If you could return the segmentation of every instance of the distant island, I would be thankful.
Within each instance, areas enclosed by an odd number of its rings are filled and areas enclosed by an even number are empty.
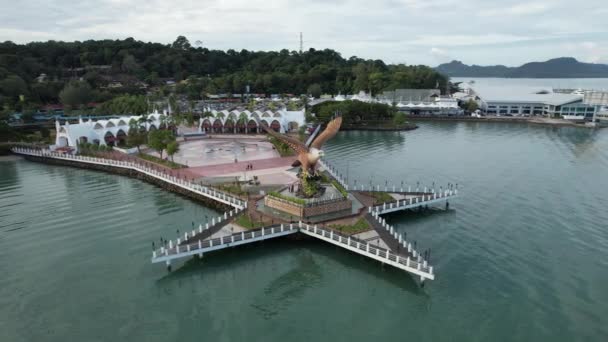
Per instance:
[[[583,63],[571,57],[561,57],[542,62],[531,62],[518,67],[509,67],[502,65],[488,66],[468,65],[456,60],[439,65],[434,69],[447,76],[454,77],[493,77],[516,78],[608,78],[608,65],[603,64]]]

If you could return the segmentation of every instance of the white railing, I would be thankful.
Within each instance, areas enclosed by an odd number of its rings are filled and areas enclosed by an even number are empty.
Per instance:
[[[91,164],[103,165],[122,168],[131,169],[185,189],[189,191],[231,206],[237,209],[241,209],[246,208],[247,203],[224,192],[205,186],[200,185],[165,173],[135,162],[85,156],[58,153],[45,150],[39,150],[16,147],[11,150],[18,154],[65,160]]]
[[[332,230],[299,222],[297,223],[275,225],[255,230],[247,231],[205,240],[189,241],[186,245],[178,238],[177,243],[169,242],[168,247],[162,247],[152,253],[152,263],[165,262],[169,264],[171,260],[204,253],[211,251],[291,234],[298,232],[332,243],[341,247],[358,253],[417,275],[424,279],[434,279],[433,266],[428,265],[426,261],[421,259],[419,255],[415,257],[405,257],[394,253],[389,250],[352,237],[343,235]]]
[[[348,192],[349,188],[347,181],[341,177],[335,168],[326,162],[320,159],[319,159],[318,163],[328,172],[330,173],[333,178],[337,180],[339,184],[341,184]]]
[[[310,236],[316,237],[347,249],[377,260],[391,265],[417,275],[424,279],[434,279],[433,266],[429,266],[426,261],[422,261],[419,259],[413,259],[409,257],[405,257],[395,254],[388,250],[358,239],[353,238],[349,236],[345,236],[332,230],[306,224],[299,223],[300,232]]]
[[[254,242],[295,233],[299,230],[296,224],[281,224],[242,232],[210,239],[201,239],[193,241],[191,239],[185,244],[181,242],[179,237],[176,244],[169,240],[168,247],[162,247],[157,250],[153,250],[151,263],[166,262],[171,260],[225,248],[242,244]]]
[[[380,214],[384,214],[396,211],[408,209],[443,201],[445,201],[458,195],[458,189],[451,189],[440,192],[427,193],[419,196],[407,199],[398,200],[394,202],[386,202],[380,205],[369,207],[369,212],[377,212]]]
[[[392,225],[388,224],[384,218],[379,215],[381,214],[375,211],[371,213],[372,218],[380,225],[380,229],[386,230],[390,234],[391,238],[395,239],[399,245],[401,247],[418,262],[424,265],[428,263],[417,250],[413,247],[412,243],[407,241],[402,234],[398,232]]]

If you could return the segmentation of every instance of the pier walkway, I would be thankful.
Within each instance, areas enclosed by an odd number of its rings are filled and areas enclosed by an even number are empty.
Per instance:
[[[191,192],[230,206],[236,209],[243,209],[247,206],[246,202],[229,194],[210,187],[197,184],[193,182],[176,177],[135,162],[129,161],[124,161],[84,156],[59,153],[46,150],[40,150],[15,147],[11,151],[16,154],[76,162],[86,164],[93,164],[133,170],[155,178],[169,184],[177,186]]]
[[[274,225],[254,230],[245,231],[217,238],[194,241],[190,238],[186,244],[169,241],[167,246],[153,251],[151,262],[156,263],[165,262],[169,267],[172,260],[196,255],[200,256],[208,252],[283,236],[299,233],[322,240],[370,258],[420,276],[421,280],[428,279],[434,280],[433,266],[428,266],[427,262],[413,256],[398,254],[389,249],[382,248],[363,240],[341,234],[331,229],[305,224],[301,222],[295,223]]]
[[[388,202],[370,207],[370,211],[376,212],[381,215],[403,210],[412,209],[442,202],[446,202],[452,198],[457,197],[458,190],[446,190],[440,193],[436,192],[426,193],[418,194],[420,193],[388,193],[391,194],[397,194],[404,195],[406,198],[399,200]]]
[[[62,160],[83,164],[91,164],[131,170],[186,190],[232,207],[232,209],[191,231],[186,231],[174,241],[162,241],[160,248],[153,250],[151,263],[165,262],[169,268],[172,260],[196,255],[201,256],[205,253],[226,248],[298,233],[319,239],[351,251],[419,276],[422,281],[435,278],[433,268],[408,241],[380,216],[385,214],[429,205],[445,201],[458,195],[457,189],[441,190],[437,192],[433,189],[416,190],[392,187],[392,191],[387,187],[382,191],[379,186],[373,187],[355,186],[350,193],[363,196],[367,192],[383,192],[388,193],[393,200],[380,204],[373,204],[373,195],[367,200],[365,218],[371,225],[383,243],[376,243],[343,234],[326,227],[306,224],[302,222],[274,224],[258,229],[235,232],[225,227],[237,216],[248,209],[248,202],[211,187],[201,185],[188,180],[179,178],[137,162],[58,153],[53,151],[14,147],[11,152],[21,155]],[[347,180],[333,168],[320,160],[321,166],[348,191],[349,187]]]

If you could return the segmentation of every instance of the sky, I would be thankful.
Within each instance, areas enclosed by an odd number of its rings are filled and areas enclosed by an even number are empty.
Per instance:
[[[343,57],[357,56],[362,58],[381,59],[388,63],[422,64],[431,66],[457,59],[467,64],[516,66],[527,62],[567,56],[586,62],[608,63],[608,6],[605,0],[587,0],[574,2],[567,0],[339,0],[332,1],[312,0],[182,0],[178,1],[152,0],[0,0],[0,41],[10,40],[17,43],[52,40],[123,39],[129,37],[144,41],[172,43],[178,35],[185,35],[193,45],[198,41],[210,49],[299,50],[299,33],[303,32],[304,48],[331,48],[341,53]]]

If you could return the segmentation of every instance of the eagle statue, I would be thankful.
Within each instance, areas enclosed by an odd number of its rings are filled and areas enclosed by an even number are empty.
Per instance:
[[[266,125],[262,125],[262,127],[267,133],[289,145],[297,154],[297,160],[291,165],[295,167],[301,166],[304,176],[312,175],[316,174],[315,168],[319,159],[325,155],[322,149],[323,144],[336,135],[340,128],[342,121],[342,116],[337,116],[328,123],[326,128],[313,140],[309,147],[303,143],[296,139],[276,132]]]

